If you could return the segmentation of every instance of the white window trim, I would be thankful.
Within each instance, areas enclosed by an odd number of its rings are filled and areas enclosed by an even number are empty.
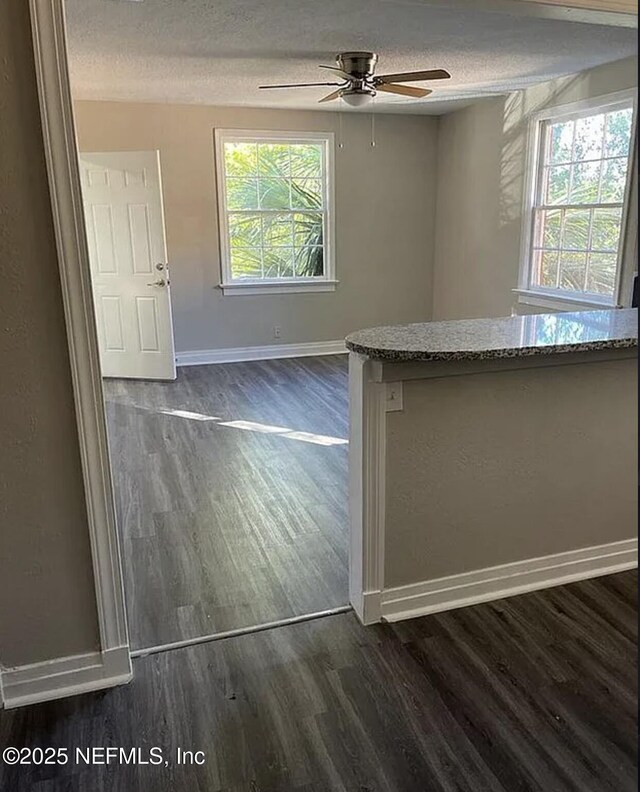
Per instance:
[[[525,186],[518,286],[514,291],[519,303],[552,309],[629,307],[630,303],[630,285],[635,265],[633,252],[636,246],[637,228],[637,218],[632,206],[635,183],[637,90],[632,88],[604,95],[544,109],[532,115],[529,124],[525,168]],[[628,174],[623,203],[623,214],[614,294],[612,298],[594,296],[586,293],[564,293],[556,289],[548,289],[531,285],[531,247],[534,230],[534,208],[539,176],[539,168],[541,153],[541,132],[544,121],[577,119],[591,114],[597,110],[603,110],[632,103],[633,113],[628,166]]]
[[[337,284],[335,265],[335,137],[333,132],[318,132],[233,129],[214,129],[215,149],[215,167],[217,190],[221,277],[219,288],[227,295],[285,294],[311,292],[334,292]],[[324,276],[315,278],[267,279],[250,279],[234,280],[232,276],[228,240],[228,216],[224,172],[224,143],[228,140],[238,141],[244,139],[252,142],[256,140],[278,142],[284,141],[322,144],[324,148],[326,181],[325,196],[326,205],[325,210],[326,222],[324,238]]]

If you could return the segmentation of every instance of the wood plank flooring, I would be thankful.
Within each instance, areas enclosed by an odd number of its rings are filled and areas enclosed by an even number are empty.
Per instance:
[[[10,767],[0,763],[0,789],[15,792],[370,792],[636,792],[636,704],[637,572],[628,572],[392,625],[361,627],[352,613],[151,656],[134,662],[135,680],[127,687],[0,714],[0,745],[72,747],[105,746],[161,748],[170,766]],[[176,747],[205,751],[203,766],[175,766]]]
[[[144,648],[341,606],[348,604],[347,436],[348,432],[347,356],[332,356],[180,368],[175,383],[105,379],[105,398],[122,550],[132,648]]]

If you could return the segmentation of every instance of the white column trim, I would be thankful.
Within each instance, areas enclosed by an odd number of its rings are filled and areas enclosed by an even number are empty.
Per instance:
[[[353,352],[349,356],[349,409],[350,413],[349,466],[350,559],[349,570],[350,602],[363,625],[381,621],[381,593],[384,587],[385,505],[386,473],[386,384],[375,381],[375,362]]]
[[[33,42],[43,135],[69,350],[93,567],[100,637],[101,653],[125,649],[117,654],[121,667],[112,671],[120,680],[131,673],[125,606],[109,457],[88,255],[84,222],[72,102],[68,74],[63,0],[30,0]]]

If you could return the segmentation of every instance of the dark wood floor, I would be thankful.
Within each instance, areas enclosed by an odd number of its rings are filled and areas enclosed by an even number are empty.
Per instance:
[[[0,714],[0,745],[73,747],[80,746],[161,747],[169,767],[8,767],[0,762],[0,789],[21,792],[294,792],[636,792],[636,637],[637,573],[629,572],[392,625],[362,628],[352,613],[156,655],[135,661],[135,680],[127,687]],[[199,767],[174,766],[177,748],[205,751],[206,763]]]
[[[181,368],[174,383],[122,380],[105,380],[107,413],[125,577],[132,648],[148,647],[345,605],[348,601],[347,520],[347,357],[332,356]]]

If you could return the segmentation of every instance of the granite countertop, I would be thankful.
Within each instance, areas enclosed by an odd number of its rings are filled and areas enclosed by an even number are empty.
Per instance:
[[[637,308],[539,314],[488,319],[445,321],[370,328],[347,335],[346,345],[349,350],[376,359],[399,361],[432,361],[507,358],[595,350],[637,347],[638,325]]]

